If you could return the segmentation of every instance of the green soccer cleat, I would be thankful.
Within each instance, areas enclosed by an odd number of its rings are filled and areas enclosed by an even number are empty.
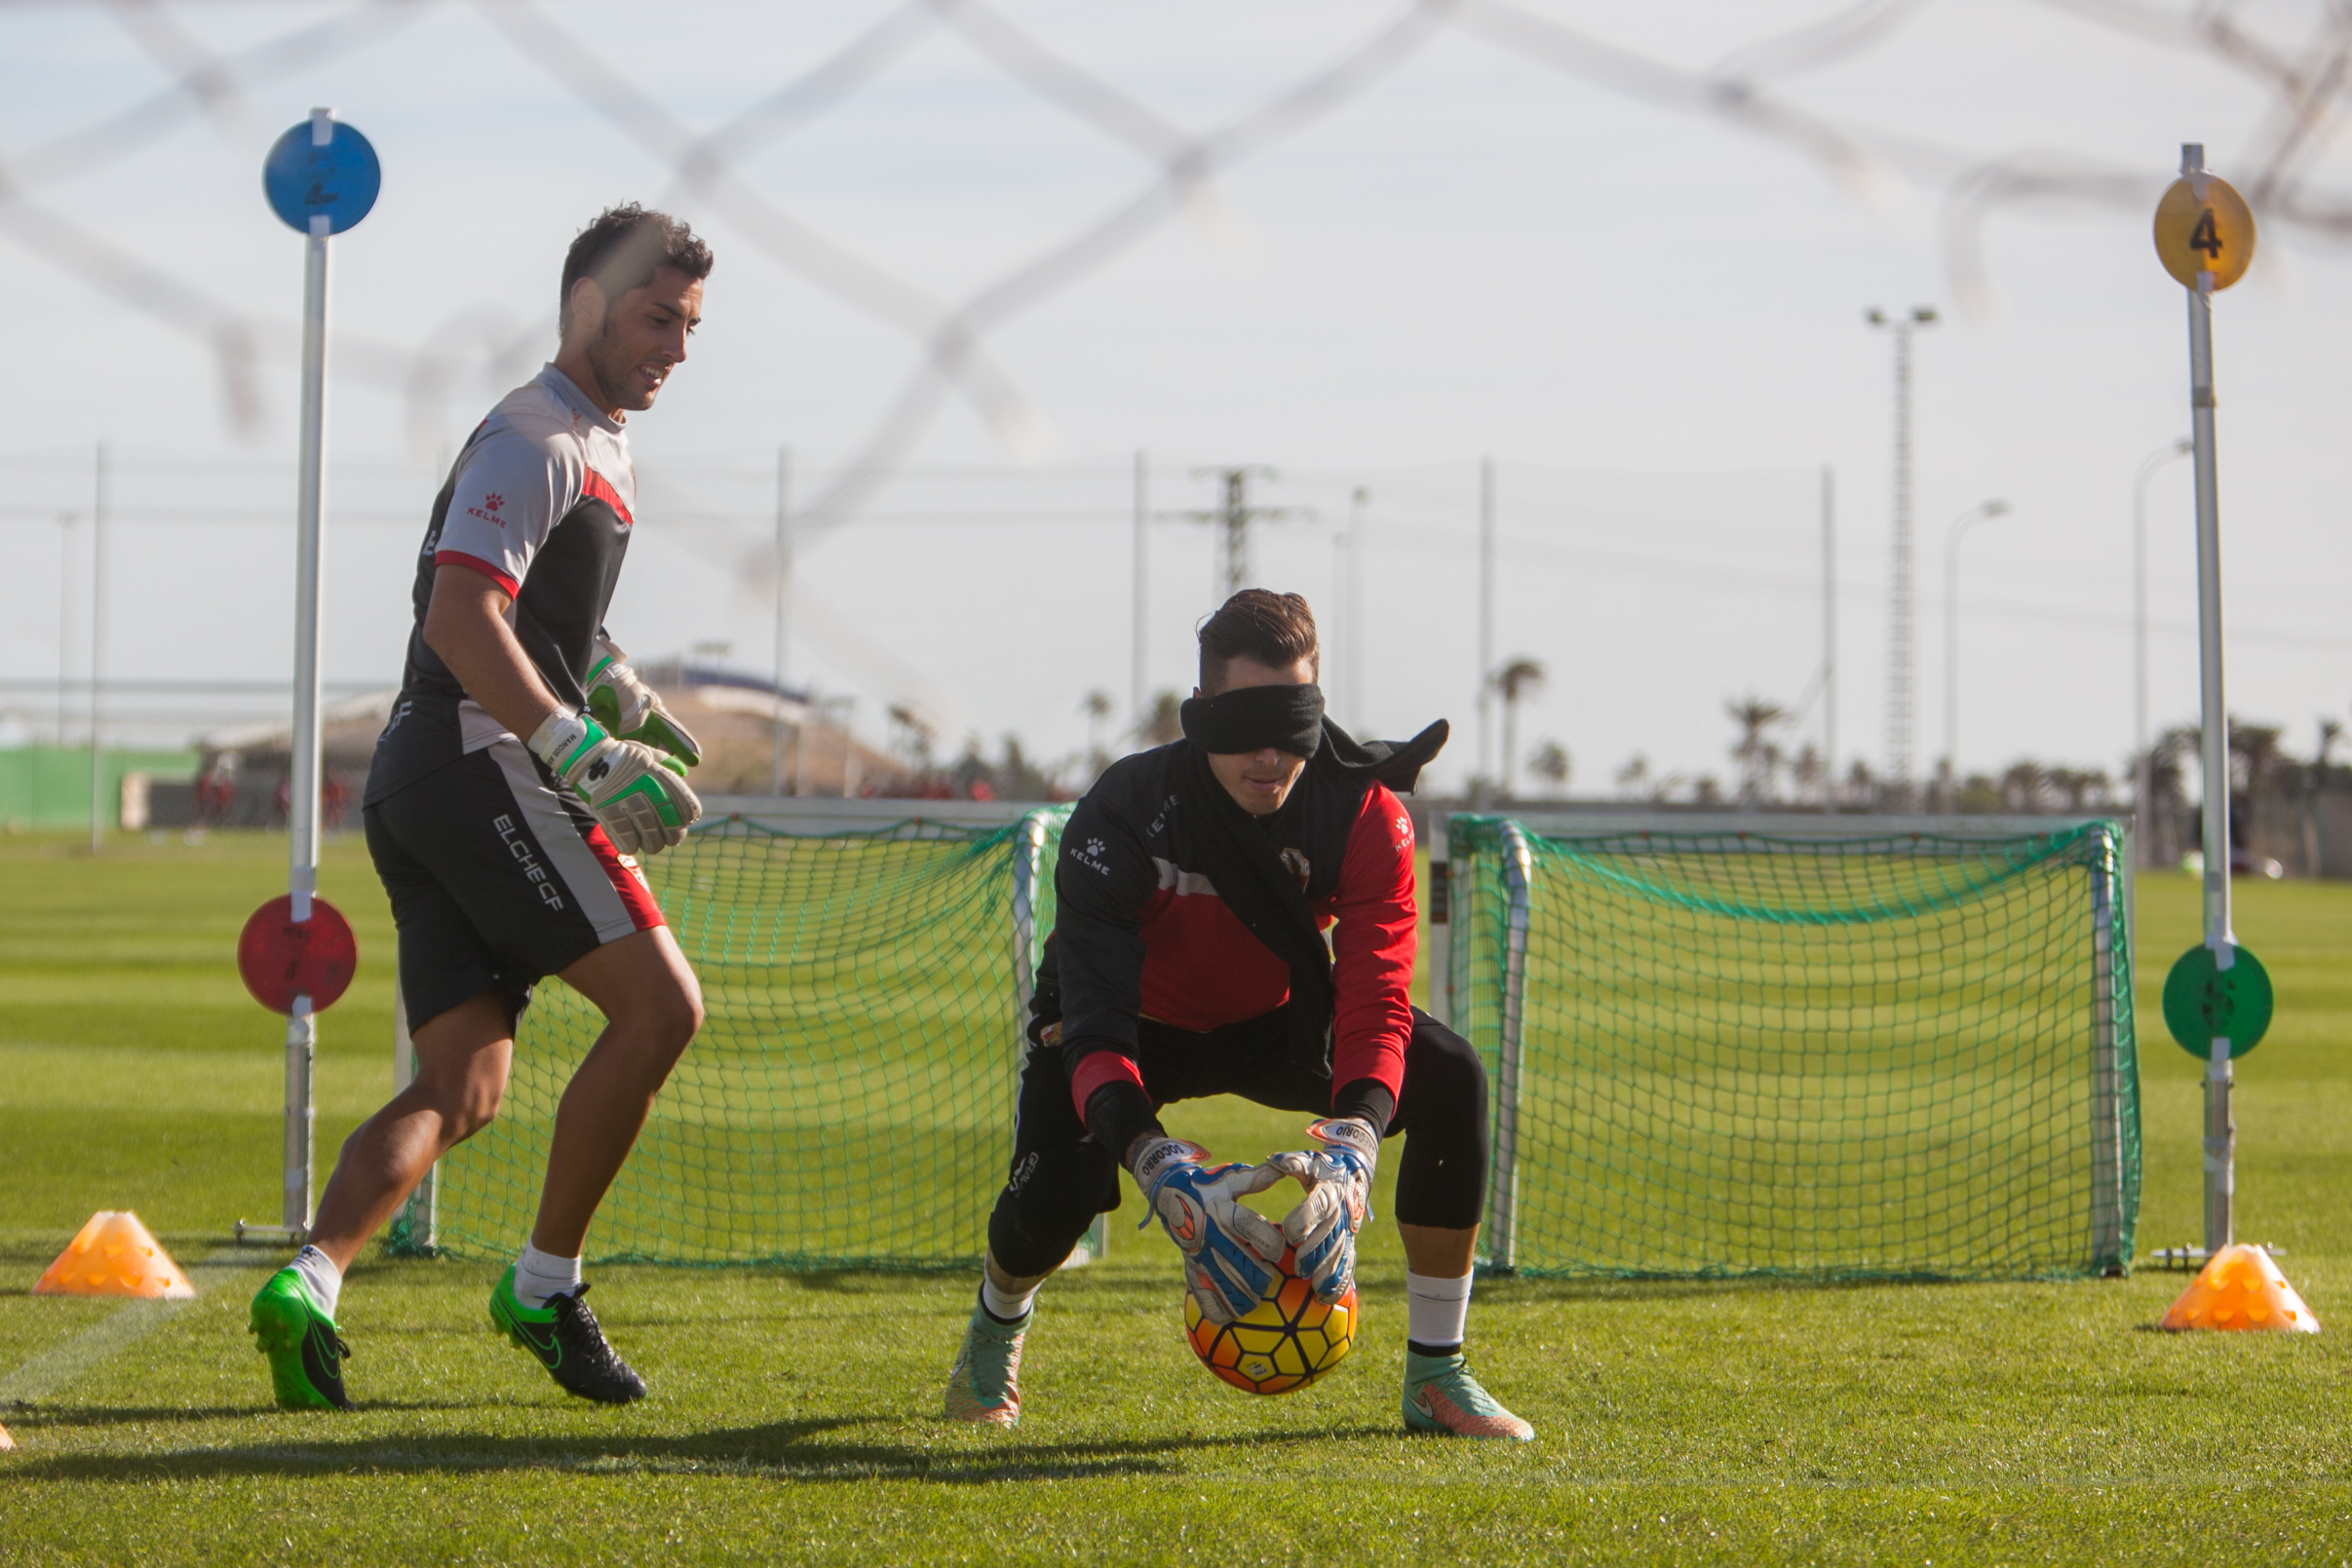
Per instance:
[[[1531,1442],[1535,1434],[1531,1425],[1507,1410],[1479,1384],[1459,1353],[1445,1357],[1426,1357],[1407,1350],[1402,1415],[1407,1430],[1480,1438],[1501,1438]]]
[[[342,1385],[341,1363],[351,1353],[330,1319],[317,1310],[292,1267],[276,1272],[253,1297],[248,1324],[260,1352],[268,1358],[277,1404],[284,1409],[353,1409]]]
[[[1001,1323],[977,1305],[947,1380],[943,1410],[947,1419],[1011,1428],[1020,1416],[1019,1371],[1025,1332],[1035,1317],[1033,1311],[1015,1323]]]
[[[523,1307],[512,1289],[516,1269],[510,1264],[494,1288],[487,1308],[493,1328],[535,1357],[559,1386],[575,1395],[600,1403],[623,1404],[644,1397],[645,1382],[609,1346],[593,1312],[585,1306],[586,1284],[571,1292],[551,1297],[544,1309]]]

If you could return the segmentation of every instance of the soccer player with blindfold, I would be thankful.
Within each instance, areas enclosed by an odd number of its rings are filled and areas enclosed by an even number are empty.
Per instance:
[[[1302,596],[1245,590],[1200,627],[1200,686],[1180,709],[1185,739],[1116,762],[1077,805],[1063,832],[1056,878],[1058,918],[1037,978],[1009,1179],[993,1209],[982,1292],[945,1394],[948,1417],[1009,1427],[1019,1418],[1018,1370],[1035,1295],[1096,1218],[1119,1206],[1123,1166],[1185,1256],[1186,1284],[1208,1319],[1230,1322],[1267,1292],[1284,1247],[1325,1300],[1346,1293],[1383,1139],[1404,1133],[1395,1203],[1407,1257],[1409,1316],[1403,1419],[1408,1430],[1526,1440],[1533,1430],[1481,1388],[1461,1356],[1487,1156],[1484,1070],[1469,1044],[1407,1002],[1417,937],[1411,820],[1392,791],[1407,791],[1447,736],[1442,720],[1407,743],[1357,743],[1325,716],[1314,618]],[[1166,1134],[1156,1113],[1171,1101],[1220,1093],[1314,1115],[1315,1150],[1276,1155],[1262,1166],[1212,1165],[1205,1149]],[[1239,1202],[1290,1174],[1309,1190],[1279,1224]]]

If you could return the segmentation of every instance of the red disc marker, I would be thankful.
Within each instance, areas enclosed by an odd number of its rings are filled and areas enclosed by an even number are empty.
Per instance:
[[[313,1013],[321,1012],[342,997],[354,975],[357,958],[356,937],[348,922],[332,905],[313,896],[311,920],[297,923],[291,917],[291,896],[281,896],[258,908],[246,924],[239,940],[238,963],[242,979],[255,999],[274,1012],[289,1015],[296,996],[309,995]]]

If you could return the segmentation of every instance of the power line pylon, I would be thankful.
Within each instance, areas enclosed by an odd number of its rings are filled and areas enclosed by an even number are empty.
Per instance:
[[[1223,526],[1222,547],[1226,597],[1250,586],[1248,532],[1251,522],[1313,518],[1313,509],[1281,507],[1250,506],[1247,497],[1248,481],[1252,476],[1270,480],[1278,477],[1274,470],[1265,466],[1249,465],[1226,468],[1201,468],[1194,471],[1195,478],[1218,478],[1223,488],[1222,506],[1213,511],[1197,511],[1187,514],[1192,519]]]

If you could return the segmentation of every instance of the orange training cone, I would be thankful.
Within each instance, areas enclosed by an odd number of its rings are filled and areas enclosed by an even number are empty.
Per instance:
[[[2318,1333],[2322,1326],[2266,1251],[2256,1245],[2239,1243],[2221,1249],[2208,1263],[2161,1320],[2162,1329],[2258,1330]]]
[[[0,1452],[7,1452],[13,1450],[16,1445],[4,1427],[0,1427]]]
[[[183,1273],[132,1211],[97,1211],[42,1276],[32,1293],[174,1299],[192,1298],[196,1293]]]

